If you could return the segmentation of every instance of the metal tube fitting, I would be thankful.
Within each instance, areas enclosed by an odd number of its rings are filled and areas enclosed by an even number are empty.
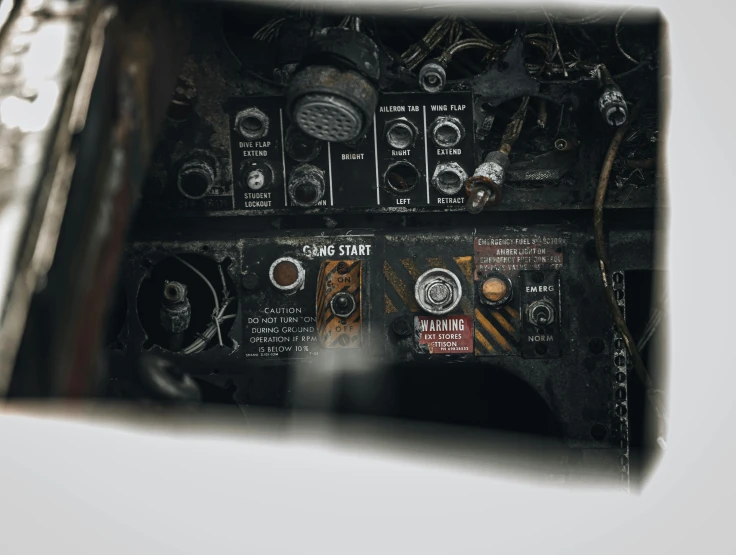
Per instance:
[[[434,93],[441,92],[444,88],[446,84],[446,73],[445,66],[440,60],[430,60],[421,67],[418,76],[419,84],[422,90],[429,93]]]
[[[510,161],[507,155],[500,151],[492,151],[486,157],[483,163],[476,168],[473,176],[466,181],[466,191],[468,198],[465,209],[474,214],[480,213],[487,205],[497,204],[501,198],[501,188],[505,180]]]
[[[619,127],[625,123],[628,117],[628,108],[623,94],[618,86],[614,81],[609,71],[605,65],[601,65],[599,69],[599,75],[603,89],[598,100],[598,108],[605,121],[611,126],[615,127]]]
[[[620,89],[616,86],[609,86],[604,89],[598,100],[598,108],[605,121],[611,126],[615,127],[619,127],[625,123],[628,117],[628,110],[625,99]]]
[[[462,141],[465,136],[465,129],[459,119],[453,116],[438,116],[430,125],[429,133],[435,145],[441,148],[451,148],[456,146]]]
[[[187,295],[188,291],[187,286],[181,283],[173,281],[165,282],[162,298],[162,303],[160,311],[160,321],[161,325],[167,332],[175,334],[181,333],[187,330],[190,324],[191,316],[191,305]]]
[[[447,195],[454,195],[461,191],[468,177],[467,172],[456,162],[444,162],[437,165],[431,180],[432,185],[441,193]]]
[[[305,207],[311,207],[317,205],[324,195],[325,191],[325,182],[324,171],[310,164],[302,164],[294,169],[289,179],[288,186],[288,192],[290,200],[294,205]]]
[[[416,140],[418,133],[416,125],[409,119],[402,117],[387,122],[384,134],[386,142],[393,148],[400,150],[407,149],[413,146]]]
[[[259,109],[255,107],[251,107],[237,113],[235,119],[234,126],[236,131],[246,140],[254,140],[262,138],[268,134],[269,126],[269,117]]]
[[[177,187],[180,193],[184,196],[191,199],[200,199],[206,196],[215,183],[216,177],[215,170],[208,161],[200,159],[192,159],[185,162],[180,168],[177,177]]]

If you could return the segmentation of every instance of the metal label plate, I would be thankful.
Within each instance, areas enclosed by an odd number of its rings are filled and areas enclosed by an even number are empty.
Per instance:
[[[430,354],[473,354],[473,317],[465,315],[449,315],[440,317],[426,316],[415,316],[414,327],[418,350]]]

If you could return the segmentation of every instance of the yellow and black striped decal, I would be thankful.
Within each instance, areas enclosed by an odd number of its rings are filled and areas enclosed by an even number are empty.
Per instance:
[[[416,281],[422,273],[433,268],[443,268],[455,273],[460,279],[462,286],[463,292],[459,307],[464,315],[473,315],[473,256],[464,256],[462,257],[417,257],[403,258],[394,262],[384,261],[384,275],[386,282],[386,291],[384,296],[385,314],[404,312],[418,313],[422,312],[414,296],[414,289]]]
[[[316,321],[319,340],[323,347],[330,349],[353,348],[362,348],[362,304],[361,300],[362,286],[362,262],[358,260],[329,260],[322,263],[318,279],[316,306]],[[355,300],[356,309],[348,318],[341,318],[332,313],[330,302],[338,292],[345,292],[351,294]]]
[[[474,315],[475,321],[475,356],[498,356],[519,355],[521,347],[520,334],[521,323],[519,311],[509,305],[498,309],[491,308],[479,303],[475,309]]]

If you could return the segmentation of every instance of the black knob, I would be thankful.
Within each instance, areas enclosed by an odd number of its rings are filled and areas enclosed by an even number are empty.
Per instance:
[[[344,292],[338,292],[332,299],[330,305],[332,313],[341,318],[346,318],[352,314],[357,308],[355,298],[351,294]]]

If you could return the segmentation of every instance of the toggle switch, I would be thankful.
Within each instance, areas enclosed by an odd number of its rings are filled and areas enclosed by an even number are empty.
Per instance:
[[[322,263],[318,278],[316,297],[316,324],[319,340],[324,348],[331,349],[358,348],[362,347],[362,260],[329,260]]]
[[[330,307],[334,315],[340,318],[348,318],[356,309],[356,302],[354,297],[352,294],[345,292],[339,292],[333,296],[330,303]]]
[[[527,312],[528,321],[537,328],[545,328],[550,325],[555,321],[555,312],[554,308],[550,302],[546,300],[538,300],[529,305]]]

